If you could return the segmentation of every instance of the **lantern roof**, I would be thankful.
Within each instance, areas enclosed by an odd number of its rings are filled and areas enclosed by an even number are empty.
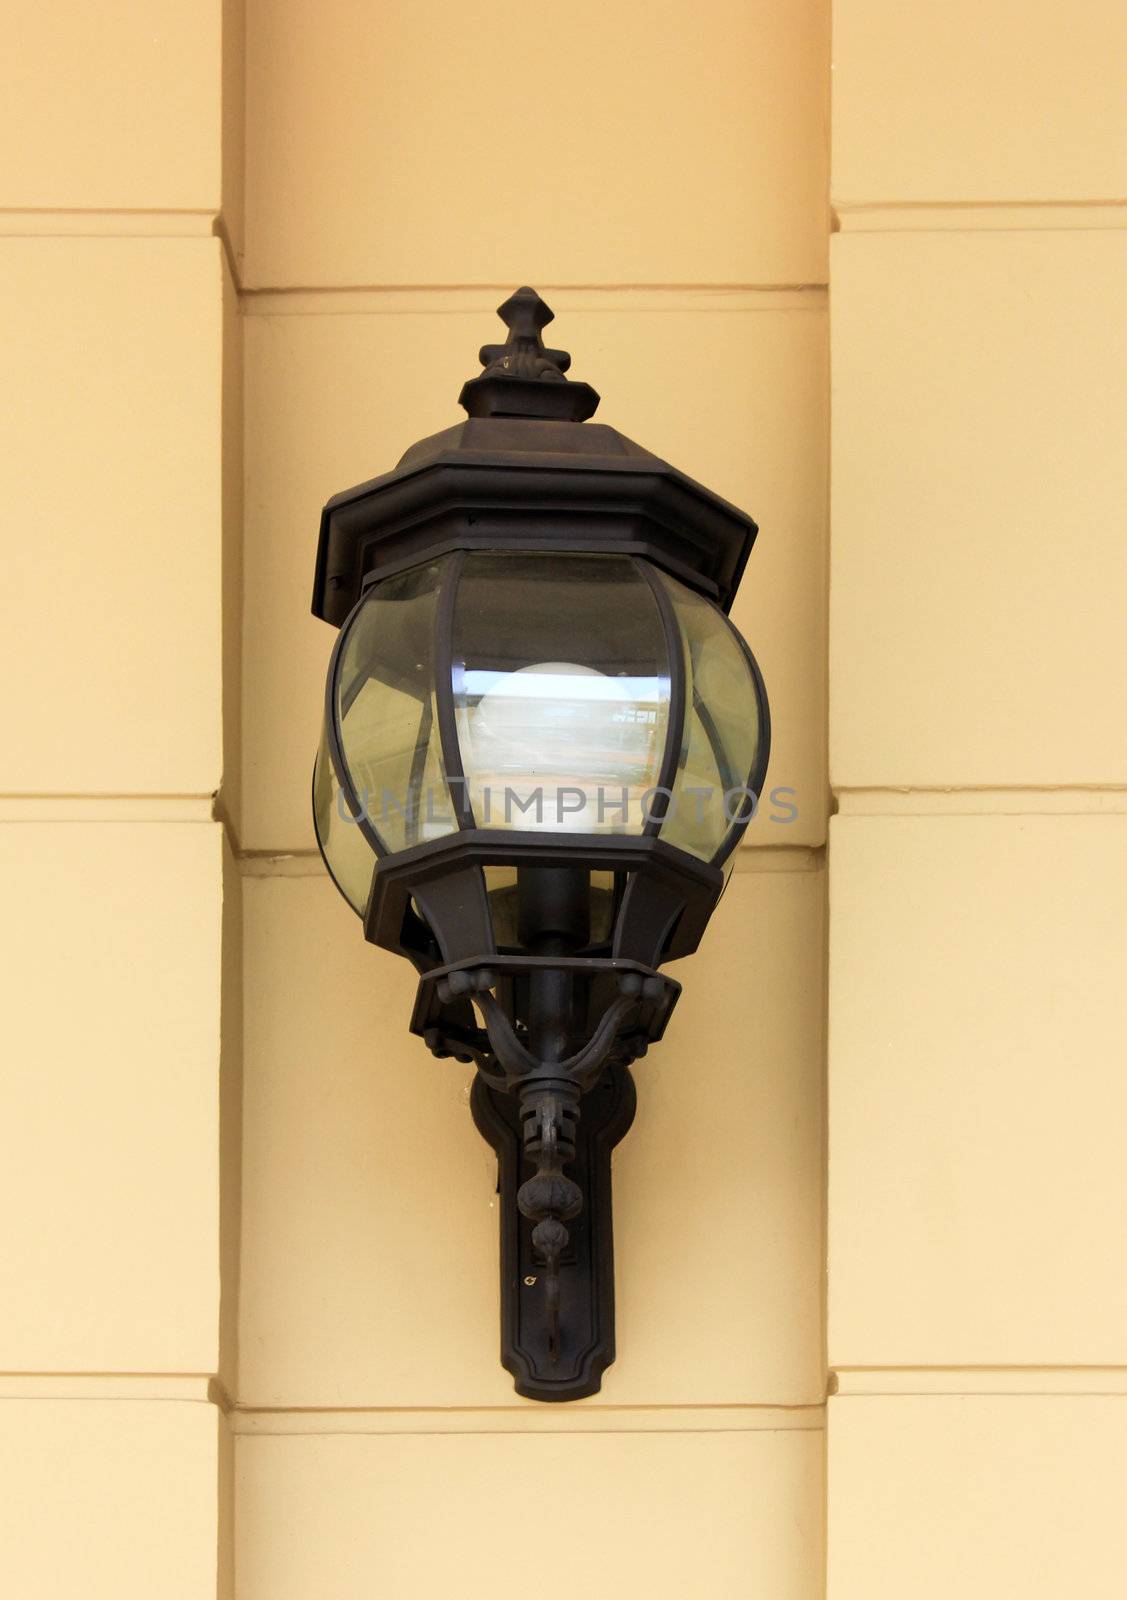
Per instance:
[[[541,332],[553,315],[533,289],[521,288],[498,311],[510,330],[505,344],[481,348],[482,374],[464,384],[460,398],[469,419],[410,446],[394,470],[331,497],[322,513],[313,598],[313,613],[338,627],[346,619],[367,582],[447,550],[459,548],[552,548],[630,553],[645,556],[729,609],[757,532],[756,523],[742,511],[608,425],[589,421],[600,399],[588,384],[568,381],[569,353],[544,347]]]

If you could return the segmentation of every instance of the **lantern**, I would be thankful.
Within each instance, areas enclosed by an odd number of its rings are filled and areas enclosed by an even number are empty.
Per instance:
[[[568,354],[544,348],[541,331],[553,315],[534,290],[520,289],[500,309],[509,339],[480,351],[484,371],[461,390],[468,421],[412,447],[392,473],[333,497],[322,514],[313,611],[340,628],[328,675],[323,735],[314,773],[314,816],[324,862],[372,941],[413,961],[420,979],[411,1027],[436,1055],[474,1063],[473,1117],[498,1154],[501,1219],[502,1358],[522,1394],[549,1400],[592,1394],[614,1354],[610,1152],[631,1122],[635,1090],[628,1066],[662,1035],[680,988],[660,967],[696,949],[762,788],[769,752],[769,714],[761,673],[727,614],[757,529],[748,517],[607,426],[589,422],[599,396],[567,378]]]

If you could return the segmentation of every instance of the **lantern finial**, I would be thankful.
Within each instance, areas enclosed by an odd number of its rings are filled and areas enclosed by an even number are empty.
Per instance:
[[[498,314],[510,330],[505,345],[483,345],[478,356],[487,372],[497,371],[517,377],[561,382],[572,361],[567,351],[544,348],[540,331],[554,319],[554,314],[536,291],[528,286],[517,289],[498,309]]]
[[[459,400],[471,417],[503,416],[580,422],[594,415],[600,396],[586,383],[570,384],[564,376],[572,359],[567,351],[545,348],[540,332],[555,316],[536,290],[524,285],[516,290],[497,310],[510,332],[504,345],[485,344],[478,353],[484,372],[464,385]]]

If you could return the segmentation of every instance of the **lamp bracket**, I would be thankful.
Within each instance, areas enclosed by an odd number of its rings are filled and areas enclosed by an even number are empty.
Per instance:
[[[613,1149],[629,1129],[637,1106],[633,1080],[628,1067],[611,1062],[596,1085],[583,1095],[581,1114],[567,1119],[567,1136],[574,1141],[574,1153],[567,1152],[568,1173],[583,1195],[582,1210],[568,1219],[567,1242],[556,1265],[558,1296],[553,1307],[549,1264],[533,1242],[537,1217],[521,1213],[518,1197],[523,1186],[529,1112],[516,1095],[489,1086],[479,1071],[474,1081],[470,1104],[476,1126],[497,1154],[500,1222],[501,1359],[522,1396],[542,1401],[568,1401],[599,1392],[603,1370],[613,1362],[615,1353],[611,1163]]]

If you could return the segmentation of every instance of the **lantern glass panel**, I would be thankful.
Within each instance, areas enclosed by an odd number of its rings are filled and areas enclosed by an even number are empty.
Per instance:
[[[455,597],[452,660],[455,717],[468,797],[476,827],[575,833],[642,833],[646,818],[648,792],[657,785],[669,729],[670,665],[661,617],[653,594],[634,562],[627,556],[500,550],[468,554]]]
[[[385,851],[394,852],[454,832],[457,825],[442,761],[435,691],[435,635],[438,592],[448,557],[384,579],[370,591],[350,620],[340,651],[333,690],[344,759],[361,808]]]
[[[315,764],[313,784],[313,805],[315,829],[320,849],[333,880],[345,899],[362,915],[365,908],[376,860],[372,845],[349,810],[330,759],[327,736],[323,733]]]
[[[657,577],[669,594],[683,642],[686,680],[685,724],[681,752],[668,813],[661,827],[661,839],[702,860],[711,860],[752,804],[747,788],[758,770],[764,729],[759,689],[746,651],[732,624],[714,604],[661,571]]]

